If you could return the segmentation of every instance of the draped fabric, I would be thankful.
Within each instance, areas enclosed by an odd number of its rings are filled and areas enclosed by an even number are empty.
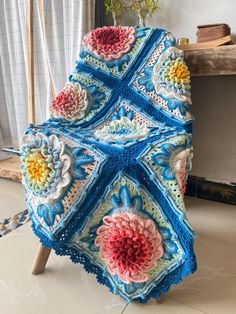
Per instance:
[[[66,78],[73,68],[73,60],[77,60],[83,35],[91,29],[94,25],[95,0],[49,0],[45,1],[39,0],[35,0],[33,21],[34,25],[34,55],[35,99],[35,113],[36,123],[40,123],[47,118],[47,109],[54,95],[63,87]],[[27,70],[26,13],[26,0],[6,0],[1,2],[0,13],[0,145],[12,145],[17,147],[24,130],[28,124],[27,93]]]
[[[69,80],[50,105],[50,118],[40,125],[31,126],[26,130],[21,142],[21,167],[26,194],[27,206],[32,222],[33,231],[45,247],[54,249],[57,254],[69,256],[73,262],[82,264],[87,272],[95,274],[98,282],[107,286],[110,291],[122,297],[129,302],[133,301],[146,302],[151,298],[157,298],[171,287],[196,270],[196,262],[193,249],[194,235],[185,214],[184,197],[187,175],[191,168],[191,161],[193,154],[192,143],[192,116],[189,109],[191,103],[190,74],[184,60],[184,53],[175,47],[175,40],[171,33],[162,29],[143,27],[106,26],[91,31],[83,37],[83,47]]]

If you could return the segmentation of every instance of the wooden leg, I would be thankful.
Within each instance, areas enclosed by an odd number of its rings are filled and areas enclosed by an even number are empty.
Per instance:
[[[157,297],[157,302],[158,304],[162,304],[163,302],[163,295],[161,295],[158,299]]]
[[[43,272],[44,272],[46,265],[48,259],[51,252],[51,249],[44,247],[41,244],[38,249],[33,263],[32,270],[31,270],[33,275],[37,275]]]

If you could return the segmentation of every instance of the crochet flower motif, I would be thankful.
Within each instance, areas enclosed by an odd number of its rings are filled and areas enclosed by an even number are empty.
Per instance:
[[[112,121],[121,119],[122,117],[126,117],[130,120],[133,120],[134,116],[134,112],[131,110],[129,110],[127,111],[124,106],[121,106],[118,111],[113,114],[111,118]]]
[[[161,259],[170,260],[174,257],[172,256],[178,252],[178,247],[176,243],[174,241],[173,236],[171,233],[170,229],[169,229],[165,227],[162,227],[158,230],[161,232],[162,238],[162,242],[164,253]]]
[[[191,160],[192,156],[190,148],[184,149],[182,145],[176,146],[170,143],[167,143],[160,146],[162,153],[158,153],[152,156],[152,161],[158,165],[162,167],[162,175],[165,180],[172,180],[176,179],[179,185],[181,193],[183,194],[185,193],[186,185],[187,172],[191,169]]]
[[[146,137],[149,131],[145,124],[141,124],[137,121],[133,119],[133,112],[131,111],[125,112],[127,111],[122,106],[119,111],[113,115],[109,124],[110,125],[106,125],[101,129],[96,131],[95,136],[99,139],[106,142],[115,142],[122,143],[135,140],[141,139]]]
[[[60,215],[64,213],[64,208],[61,202],[59,201],[55,203],[41,204],[37,206],[37,212],[38,216],[44,220],[48,227],[49,226],[53,226],[55,222],[55,220],[60,220]]]
[[[169,47],[160,57],[158,61],[154,67],[153,78],[153,83],[155,87],[156,92],[161,95],[175,99],[181,102],[187,102],[191,103],[190,82],[190,74],[186,65],[183,59],[183,52],[179,50],[175,47]]]
[[[36,133],[36,135],[31,134],[22,136],[21,153],[22,162],[21,167],[23,175],[23,183],[26,189],[34,201],[34,203],[37,207],[37,213],[39,217],[43,219],[48,226],[52,226],[55,222],[60,220],[60,216],[64,213],[64,209],[61,200],[62,195],[72,179],[71,172],[73,173],[73,179],[78,180],[83,180],[87,177],[87,173],[83,166],[95,162],[94,157],[88,154],[83,147],[77,147],[72,150],[71,155],[74,160],[73,164],[71,158],[65,151],[64,143],[60,141],[57,136],[53,135],[48,137],[41,133]]]
[[[88,49],[92,53],[96,56],[106,61],[111,61],[115,59],[119,59],[120,58],[131,49],[131,46],[135,40],[135,29],[132,27],[116,26],[118,27],[111,26],[109,27],[105,26],[105,27],[95,29],[91,31],[85,35],[82,43],[84,47]]]
[[[185,148],[187,149],[183,150],[179,153],[173,158],[173,170],[175,174],[178,184],[180,188],[180,191],[183,196],[186,191],[186,185],[187,175],[188,171],[190,171],[192,167],[191,162],[193,155],[190,148]]]
[[[83,167],[84,166],[87,164],[91,164],[91,163],[95,162],[95,161],[94,157],[86,153],[85,152],[84,148],[80,147],[78,147],[73,150],[72,155],[73,156],[75,161],[73,169],[73,175],[74,179],[81,180],[82,180],[86,179],[87,175],[88,175],[86,171]]]
[[[43,204],[51,202],[58,199],[66,186],[71,182],[71,175],[69,170],[71,165],[71,159],[69,155],[65,153],[64,145],[54,134],[48,137],[41,133],[36,133],[36,135],[29,134],[22,137],[21,146],[21,153],[22,163],[21,167],[23,175],[23,183],[26,188],[34,197],[34,201],[39,204],[39,203]]]
[[[153,67],[151,66],[147,67],[145,67],[143,71],[144,71],[144,75],[138,80],[139,84],[145,87],[145,89],[147,92],[151,92],[155,90],[153,82]]]
[[[57,118],[62,118],[70,121],[79,120],[85,117],[89,109],[89,102],[86,90],[82,89],[81,85],[78,83],[73,84],[68,82],[63,89],[52,102],[49,108],[49,111],[52,117]]]
[[[145,219],[138,215],[126,212],[127,213],[116,213],[111,216],[105,216],[103,219],[104,224],[98,228],[95,244],[100,247],[100,257],[106,261],[108,270],[113,275],[117,275],[121,281],[125,283],[140,282],[146,282],[148,279],[148,272],[154,268],[157,262],[163,254],[163,250],[161,242],[161,235],[157,230],[153,221],[149,219]]]
[[[163,253],[162,241],[161,236],[152,220],[144,218],[134,212],[142,209],[142,198],[138,195],[131,197],[128,189],[124,184],[118,192],[118,196],[112,194],[111,203],[115,212],[110,216],[105,216],[103,219],[103,223],[97,230],[94,244],[99,248],[101,258],[106,262],[108,270],[112,275],[117,275],[121,281],[125,283],[140,282],[146,282],[148,279],[148,272],[156,266],[158,260],[162,257]]]

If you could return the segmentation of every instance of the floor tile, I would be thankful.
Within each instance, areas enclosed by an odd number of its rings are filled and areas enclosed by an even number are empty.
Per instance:
[[[104,286],[98,285],[93,275],[85,273],[81,266],[72,264],[67,257],[60,257],[52,253],[49,260],[47,269],[45,273],[37,276],[31,275],[30,270],[33,259],[38,242],[32,234],[29,223],[24,226],[0,239],[0,250],[1,254],[0,263],[0,313],[9,314],[63,314],[67,313],[74,314],[82,313],[91,314],[104,314],[108,313],[117,314],[122,312],[126,305],[126,302],[111,294]]]
[[[165,296],[163,303],[159,304],[155,301],[151,301],[147,304],[129,304],[126,308],[124,312],[124,314],[158,314],[198,314],[202,313],[202,312],[180,302],[170,298],[166,297]]]
[[[235,247],[236,239],[236,207],[234,206],[198,199],[193,199],[187,198],[188,215],[191,223],[198,235],[196,241],[195,248],[198,264],[198,269],[196,273],[189,277],[180,284],[172,289],[168,295],[173,298],[209,314],[236,314],[236,251]]]

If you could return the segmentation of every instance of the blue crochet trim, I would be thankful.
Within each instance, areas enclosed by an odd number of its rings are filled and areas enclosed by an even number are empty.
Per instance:
[[[60,256],[68,256],[73,263],[77,264],[77,263],[81,264],[88,273],[92,273],[96,275],[97,282],[108,287],[110,292],[117,294],[114,286],[112,286],[108,278],[103,275],[104,271],[101,267],[90,262],[89,258],[84,254],[79,253],[76,249],[60,246],[54,242],[50,240],[42,233],[39,230],[32,222],[32,229],[35,234],[40,240],[41,244],[45,247],[49,248],[54,249],[55,253]],[[163,278],[156,287],[152,289],[149,293],[142,297],[130,300],[131,299],[126,298],[126,301],[130,303],[133,301],[137,301],[141,303],[145,303],[149,300],[153,298],[159,298],[163,294],[168,292],[172,285],[177,284],[182,280],[191,274],[196,271],[197,267],[195,256],[193,252],[193,239],[188,247],[192,253],[185,257],[185,263],[181,265],[174,271],[173,271],[168,275]],[[189,265],[186,264],[188,260]]]

